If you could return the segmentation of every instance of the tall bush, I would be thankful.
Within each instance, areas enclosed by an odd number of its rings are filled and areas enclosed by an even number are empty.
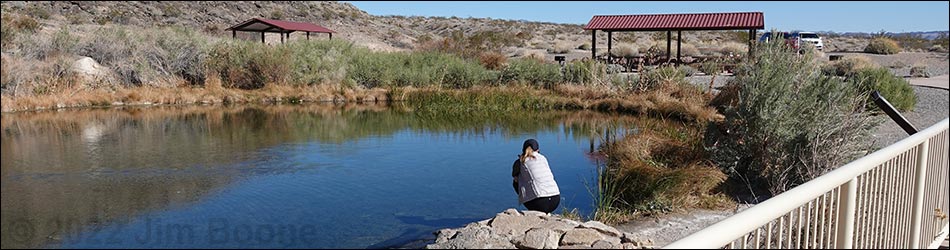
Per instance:
[[[719,96],[732,100],[718,102],[723,104],[720,108],[726,118],[723,122],[711,123],[707,130],[706,143],[713,159],[731,178],[745,183],[753,192],[763,189],[775,195],[821,175],[859,156],[870,146],[868,135],[875,124],[861,108],[866,101],[865,93],[852,84],[847,84],[841,79],[820,74],[810,51],[801,57],[777,41],[759,44],[754,59],[741,65],[736,77]]]
[[[546,63],[539,60],[529,59],[515,59],[517,60],[512,60],[506,68],[502,70],[500,82],[504,84],[513,83],[518,83],[550,87],[555,83],[561,81],[561,74],[559,65]]]
[[[901,48],[896,41],[888,38],[883,37],[879,37],[871,40],[864,50],[865,52],[879,54],[896,54],[900,52]]]

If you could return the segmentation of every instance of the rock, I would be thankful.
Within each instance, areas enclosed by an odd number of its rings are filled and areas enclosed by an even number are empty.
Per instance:
[[[551,229],[557,231],[561,233],[564,233],[573,229],[577,226],[577,223],[572,224],[568,221],[552,220],[545,220],[537,226],[535,227],[540,228],[546,228]]]
[[[595,241],[592,245],[592,248],[599,249],[616,249],[617,247],[617,245],[615,245],[607,241],[603,240],[597,240],[599,241]]]
[[[603,240],[607,238],[596,230],[588,228],[579,228],[571,230],[565,233],[561,240],[560,245],[590,245],[599,240]]]
[[[512,215],[522,215],[517,209],[513,208],[509,208],[502,212],[503,214]]]
[[[521,239],[516,241],[515,244],[518,248],[541,249],[557,249],[561,233],[551,229],[545,228],[534,228],[527,231]]]
[[[591,228],[599,231],[608,235],[609,236],[617,237],[621,237],[622,233],[618,230],[610,226],[604,224],[598,221],[589,221],[582,224],[581,223],[581,227],[586,228]]]
[[[525,233],[528,230],[535,227],[544,221],[540,217],[528,216],[520,216],[510,215],[506,212],[497,215],[489,224],[496,233],[510,236],[519,237]]]
[[[72,63],[70,70],[71,71],[83,77],[93,78],[97,78],[106,77],[110,73],[109,69],[103,66],[98,63],[93,59],[89,57],[82,57]]]
[[[560,246],[559,249],[593,249],[592,247],[585,245],[568,245],[564,246]]]
[[[455,236],[458,231],[459,230],[449,229],[440,229],[436,234],[437,237],[435,243],[441,243],[446,242],[455,237]]]
[[[634,243],[622,243],[622,248],[625,249],[639,249],[639,245],[638,245]]]
[[[544,217],[549,216],[549,214],[544,212],[529,210],[525,210],[527,211],[522,211],[522,214],[526,216],[533,216]]]
[[[514,249],[515,245],[505,238],[493,233],[490,227],[473,227],[460,230],[450,240],[439,243],[430,244],[425,247],[428,249],[471,249],[475,248],[482,249],[490,248],[495,249]]]

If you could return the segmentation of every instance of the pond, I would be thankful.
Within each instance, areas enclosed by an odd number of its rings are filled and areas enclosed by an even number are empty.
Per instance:
[[[505,209],[520,206],[511,187],[510,167],[525,139],[536,138],[549,161],[562,195],[561,208],[576,208],[583,216],[592,213],[592,184],[600,158],[591,153],[604,139],[635,127],[635,118],[586,112],[554,112],[480,116],[421,114],[406,108],[371,105],[349,106],[313,104],[305,105],[279,105],[134,107],[6,114],[2,115],[2,248],[379,248],[405,246],[431,239],[433,231],[485,219]]]

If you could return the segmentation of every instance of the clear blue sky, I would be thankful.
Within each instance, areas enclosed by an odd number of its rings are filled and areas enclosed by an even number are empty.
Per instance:
[[[585,24],[589,21],[592,15],[607,14],[691,13],[760,11],[765,15],[766,29],[853,32],[877,32],[883,30],[891,32],[932,31],[946,31],[950,22],[950,1],[914,2],[900,2],[896,1],[880,2],[742,2],[585,2],[579,1],[501,2],[424,2],[402,1],[385,2],[369,1],[346,1],[373,15],[433,16],[482,17],[562,23]]]

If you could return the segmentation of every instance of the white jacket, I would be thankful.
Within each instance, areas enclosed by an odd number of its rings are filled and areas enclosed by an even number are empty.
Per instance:
[[[533,153],[534,158],[528,157],[525,162],[521,167],[518,179],[520,193],[519,196],[519,202],[524,203],[540,197],[548,197],[560,194],[557,184],[551,171],[546,157],[537,152]]]

